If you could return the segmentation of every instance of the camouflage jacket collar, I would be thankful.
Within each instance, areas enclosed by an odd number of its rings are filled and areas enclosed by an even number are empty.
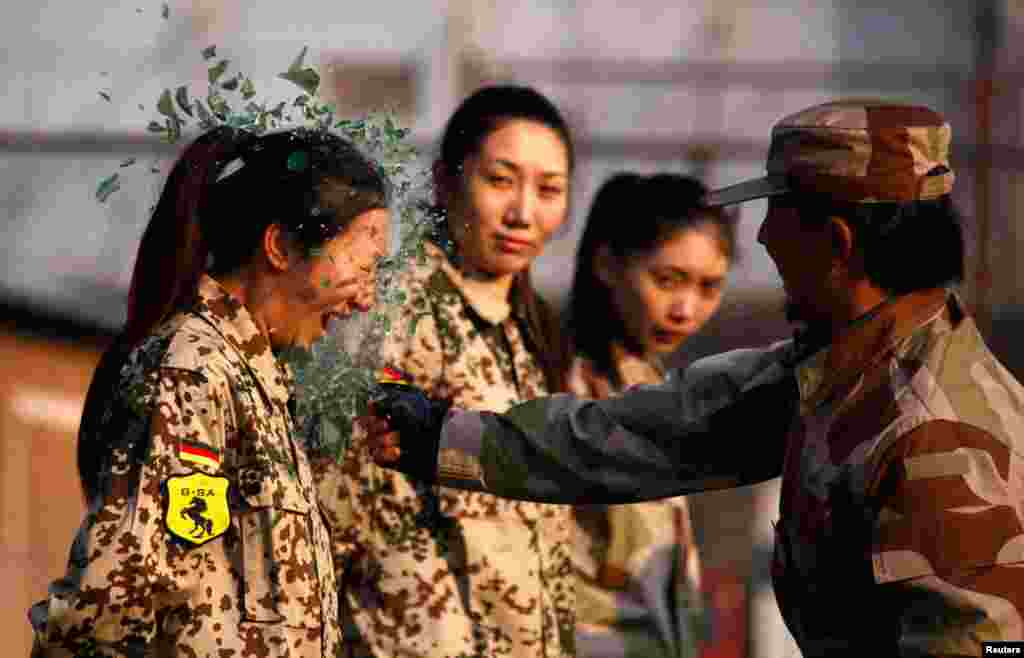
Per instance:
[[[616,385],[623,389],[636,384],[656,382],[664,378],[664,370],[658,361],[640,356],[628,350],[621,343],[615,342],[610,345],[609,352],[613,374],[612,379]]]
[[[494,288],[485,282],[478,282],[466,277],[464,273],[454,265],[440,247],[428,242],[425,247],[428,257],[437,261],[441,270],[447,276],[466,303],[481,318],[492,325],[498,325],[504,322],[515,310],[517,316],[522,316],[520,309],[514,308],[508,299],[503,299],[494,294]]]
[[[848,388],[867,370],[884,359],[894,354],[905,341],[921,331],[928,331],[928,325],[948,308],[951,315],[963,315],[962,307],[957,297],[945,289],[940,288],[914,292],[896,298],[869,320],[849,330],[828,346],[796,365],[796,375],[800,393],[801,409],[806,413],[831,400]]]
[[[200,279],[194,312],[216,330],[235,351],[260,385],[262,395],[270,407],[286,406],[293,389],[293,377],[289,368],[277,360],[266,337],[243,304],[211,277],[204,274]]]

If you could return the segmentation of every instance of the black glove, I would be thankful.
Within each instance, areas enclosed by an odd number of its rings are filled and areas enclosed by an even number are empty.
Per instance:
[[[436,478],[436,474],[440,433],[446,415],[451,405],[451,401],[432,398],[421,389],[409,383],[407,377],[394,377],[394,369],[387,369],[388,376],[379,380],[371,397],[373,403],[379,415],[383,416],[400,436],[400,457],[392,468],[424,481],[433,482]]]

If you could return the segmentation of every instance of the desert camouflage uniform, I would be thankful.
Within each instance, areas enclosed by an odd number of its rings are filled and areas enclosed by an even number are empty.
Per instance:
[[[935,290],[900,297],[867,322],[798,366],[799,412],[790,420],[773,573],[780,609],[804,656],[981,656],[983,640],[1024,640],[1024,389],[988,351],[977,329],[954,296]],[[453,412],[441,435],[439,473],[444,483],[521,498],[569,502],[640,499],[771,477],[781,466],[772,460],[784,405],[759,404],[756,393],[727,408],[740,389],[766,391],[757,384],[775,379],[771,353],[739,351],[702,360],[659,387],[634,389],[619,398],[593,403],[557,397],[519,405],[504,416]],[[726,439],[739,430],[743,422],[750,438],[741,449]],[[672,450],[672,443],[689,436],[688,450]],[[733,451],[732,478],[725,449]]]
[[[505,500],[489,495],[429,487],[374,464],[357,438],[342,465],[316,464],[320,496],[331,518],[339,573],[343,573],[343,624],[362,638],[363,652],[381,657],[408,656],[557,658],[573,655],[573,600],[570,555],[570,508]],[[487,295],[462,277],[438,247],[427,245],[427,262],[414,268],[401,283],[408,299],[393,320],[392,333],[383,350],[386,363],[410,373],[416,384],[432,394],[451,395],[456,406],[497,411],[546,392],[544,378],[525,329],[520,309]]]
[[[318,658],[343,656],[329,534],[319,510],[307,457],[292,438],[292,420],[288,408],[290,376],[278,363],[248,312],[210,277],[202,277],[196,307],[169,320],[127,357],[117,388],[88,414],[102,414],[97,441],[112,441],[109,458],[101,475],[101,490],[73,543],[67,575],[51,586],[49,599],[36,605],[30,614],[36,631],[36,656],[84,655],[219,658],[273,657]],[[167,479],[196,471],[227,477],[230,523],[222,535],[195,547],[171,535],[164,521]],[[189,451],[197,448],[209,457],[202,464],[188,458]]]
[[[700,593],[700,564],[685,496],[656,501],[626,505],[581,505],[574,508],[575,527],[573,558],[576,577],[577,615],[577,653],[581,658],[598,657],[646,658],[696,656],[699,616],[702,612]],[[569,390],[579,397],[606,398],[634,385],[657,383],[665,377],[660,365],[627,352],[620,344],[610,345],[613,373],[605,373],[582,355],[573,362],[569,375]]]

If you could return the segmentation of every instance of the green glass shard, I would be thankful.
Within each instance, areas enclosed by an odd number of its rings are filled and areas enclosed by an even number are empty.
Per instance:
[[[113,193],[120,189],[120,180],[118,172],[103,180],[97,188],[95,195],[97,200],[102,203],[106,201]]]

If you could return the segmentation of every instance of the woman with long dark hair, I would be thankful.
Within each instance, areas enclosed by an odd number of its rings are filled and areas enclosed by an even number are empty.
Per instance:
[[[649,176],[620,173],[603,183],[592,204],[577,253],[577,266],[571,291],[568,324],[576,355],[568,379],[569,390],[582,398],[608,398],[634,385],[659,383],[664,377],[661,362],[704,326],[720,306],[725,279],[735,256],[735,232],[732,218],[720,208],[707,208],[700,203],[707,190],[697,179],[665,173]],[[627,505],[582,505],[575,507],[574,567],[577,577],[577,649],[581,658],[644,658],[696,656],[704,631],[699,558],[685,496],[652,502]]]
[[[564,370],[556,317],[546,309],[530,282],[528,268],[567,217],[574,158],[570,132],[555,106],[531,88],[501,85],[482,88],[465,100],[448,121],[434,169],[440,228],[423,261],[400,282],[408,298],[392,319],[392,333],[382,349],[385,362],[405,372],[415,384],[464,408],[503,411],[513,404],[559,389]],[[560,658],[573,655],[573,613],[569,508],[503,500],[489,495],[435,489],[416,479],[377,467],[359,444],[340,466],[329,462],[319,468],[320,496],[334,521],[337,563],[343,566],[343,618],[360,656],[498,656]]]
[[[89,510],[72,547],[67,574],[51,586],[49,599],[34,606],[30,615],[37,636],[34,655],[173,656],[189,655],[334,657],[344,650],[337,618],[336,584],[327,531],[319,509],[307,457],[293,435],[290,369],[277,358],[282,349],[307,346],[323,334],[330,320],[373,305],[377,262],[385,253],[389,231],[389,185],[372,162],[349,142],[325,132],[300,129],[260,136],[219,127],[195,139],[172,169],[141,242],[132,279],[125,330],[102,359],[89,390],[79,436],[78,467]]]

